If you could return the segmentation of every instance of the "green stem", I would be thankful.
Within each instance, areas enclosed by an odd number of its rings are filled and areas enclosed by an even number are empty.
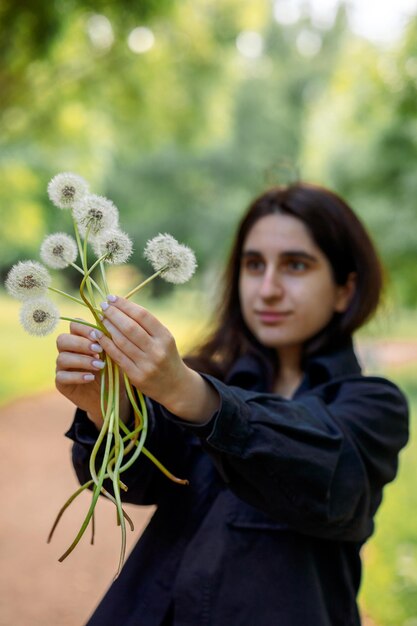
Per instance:
[[[169,266],[168,263],[148,278],[126,294],[123,298],[128,299],[135,294],[153,280],[159,276],[170,267]]]
[[[64,512],[80,493],[81,493],[86,489],[93,484],[93,480],[90,480],[85,483],[71,495],[59,511],[54,523],[51,529],[47,539],[47,543],[50,543],[54,532]]]
[[[103,262],[100,262],[100,270],[102,278],[102,281],[104,289],[106,295],[110,293],[107,281],[104,264]],[[105,295],[104,298],[105,300]]]
[[[84,266],[83,249],[81,239],[79,233],[78,226],[73,216],[73,223],[75,235],[79,252],[80,259],[82,264],[83,268],[82,272],[84,273],[86,271],[86,267]],[[81,269],[76,265],[74,264],[77,269]]]
[[[61,508],[58,513],[47,539],[47,543],[51,542],[54,532],[61,518],[66,510],[75,499],[79,495],[85,490],[91,486],[95,482],[91,479],[85,483],[71,495]],[[134,531],[134,525],[132,520],[128,514],[124,510],[123,513],[124,516],[129,525],[132,532]],[[103,495],[104,495],[114,503],[115,503],[115,500],[111,494],[109,494],[103,487],[102,491]],[[109,477],[108,475],[103,476],[105,479]]]
[[[89,222],[85,235],[83,249],[83,266],[87,269],[88,261],[88,239],[90,232],[90,228],[91,224]],[[86,283],[90,301],[91,305],[95,308],[96,306],[94,294],[92,288],[90,274],[92,270],[86,272],[87,279]]]
[[[109,383],[108,390],[108,400],[105,414],[103,411],[103,424],[90,456],[89,465],[90,473],[93,480],[96,485],[98,484],[98,478],[95,466],[95,462],[97,454],[100,448],[105,436],[108,431],[110,422],[110,417],[113,412],[114,389],[113,368],[111,359],[106,354],[106,359],[108,378]],[[108,459],[106,460],[106,468],[107,466]]]
[[[84,289],[87,282],[87,289],[88,287],[88,281],[90,273],[94,270],[97,265],[107,255],[104,255],[94,263],[85,273],[80,285],[80,293],[81,297],[88,307],[92,313],[97,323],[100,328],[105,334],[109,335],[107,329],[102,325],[99,317],[94,306],[90,302],[86,297],[84,293]]]
[[[81,527],[77,535],[72,543],[66,551],[61,556],[58,560],[61,562],[71,553],[79,542],[87,527],[93,514],[95,506],[99,497],[106,474],[106,468],[108,460],[108,456],[110,451],[113,433],[113,428],[114,412],[111,405],[109,404],[110,411],[110,416],[108,420],[107,437],[104,455],[104,459],[98,477],[98,481],[95,487],[91,503],[89,509]]]
[[[135,415],[136,416],[140,416],[141,420],[141,424],[132,432],[138,432],[142,431],[139,441],[134,441],[134,445],[136,445],[136,450],[130,459],[121,467],[120,471],[121,473],[130,467],[135,462],[142,450],[147,434],[148,427],[147,410],[146,404],[143,397],[143,394],[137,390],[138,395],[141,405],[142,412],[138,408],[130,382],[126,374],[124,374],[124,381],[129,400],[132,405]],[[125,433],[129,432],[125,425],[120,424]]]
[[[73,224],[80,256],[82,264],[84,277],[83,278],[80,287],[80,294],[82,299],[90,310],[100,329],[101,327],[100,320],[96,311],[94,296],[92,292],[92,288],[90,282],[91,281],[90,277],[91,269],[89,272],[87,265],[87,238],[89,229],[87,229],[86,237],[83,248],[79,233],[77,223],[73,217]],[[84,287],[87,283],[87,288],[90,297],[90,301],[84,296]]]
[[[64,316],[60,316],[60,318],[59,319],[67,321],[79,323],[95,329],[99,330],[102,328],[94,324],[75,318],[68,317]]]
[[[135,451],[135,453],[120,469],[120,473],[124,472],[127,469],[134,463],[141,452],[166,476],[172,481],[178,484],[186,485],[190,484],[188,480],[178,478],[171,473],[163,464],[158,461],[154,455],[145,448],[144,443],[146,436],[146,427],[145,432],[141,437],[140,440],[135,442],[139,452]],[[127,376],[125,376],[125,383],[129,398],[135,411],[140,412],[135,399]],[[142,430],[143,425],[131,432],[122,421],[120,425],[126,436],[124,440],[133,438],[138,430]],[[143,394],[137,390],[138,395],[143,413],[144,416],[147,416],[147,409]]]
[[[90,275],[90,280],[92,284],[97,290],[102,298],[105,299],[105,294],[102,290],[98,283],[91,278],[91,276]],[[84,275],[84,270],[76,264],[75,263],[71,263],[70,265],[83,275]]]
[[[48,287],[49,290],[56,293],[61,295],[83,306],[87,306],[84,301],[69,294],[56,288],[52,287]],[[100,309],[96,309],[96,312],[101,313]]]

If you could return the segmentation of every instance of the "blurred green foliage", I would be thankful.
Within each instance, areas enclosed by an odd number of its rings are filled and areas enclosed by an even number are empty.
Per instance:
[[[417,22],[411,21],[404,38],[392,47],[379,47],[350,34],[343,5],[332,25],[318,25],[310,16],[307,5],[299,20],[285,25],[274,19],[270,0],[185,0],[181,2],[146,0],[137,2],[98,0],[44,3],[0,1],[2,69],[0,73],[0,238],[0,270],[2,277],[15,260],[35,255],[44,233],[70,228],[68,218],[51,206],[45,193],[48,180],[59,171],[77,171],[91,182],[94,191],[111,197],[121,209],[123,225],[137,242],[134,263],[143,270],[141,251],[145,240],[159,231],[168,231],[197,249],[202,279],[207,269],[221,266],[235,223],[252,197],[268,185],[302,178],[332,186],[350,201],[374,233],[392,277],[392,297],[401,304],[412,305],[417,299],[417,274],[413,271],[417,231],[408,226],[414,215],[415,180],[414,173],[416,122],[414,111],[417,87]],[[144,53],[134,53],[128,41],[136,27],[146,28],[154,43]],[[246,38],[249,30],[259,36],[258,46]]]

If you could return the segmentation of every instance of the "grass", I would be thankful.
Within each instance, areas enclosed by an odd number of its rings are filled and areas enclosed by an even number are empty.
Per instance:
[[[415,519],[417,508],[417,492],[416,488],[417,466],[417,441],[412,438],[401,454],[399,472],[396,480],[386,487],[383,502],[376,516],[376,532],[364,549],[365,568],[360,601],[379,626],[417,626],[417,525]],[[411,434],[415,429],[417,418],[417,380],[410,369],[397,377],[396,381],[406,393],[410,401],[411,415]]]
[[[413,439],[401,455],[399,475],[395,482],[386,488],[383,502],[376,518],[376,532],[364,549],[364,577],[360,595],[360,603],[379,626],[417,626],[417,525],[414,518],[417,511],[417,444]],[[0,297],[0,338],[1,344],[0,363],[2,374],[0,381],[0,404],[34,393],[53,388],[56,354],[55,339],[58,332],[67,332],[68,322],[62,322],[57,332],[53,336],[42,338],[31,337],[24,332],[18,321],[19,304],[5,297]],[[207,317],[207,303],[202,296],[181,288],[175,292],[175,296],[163,301],[153,301],[141,296],[141,303],[152,311],[173,332],[181,352],[187,351],[202,334]],[[359,339],[417,339],[415,327],[415,316],[409,312],[392,312],[387,312],[360,333]],[[415,364],[405,368],[397,368],[390,371],[376,372],[394,380],[406,393],[410,400],[412,419],[412,431],[417,419],[417,382]],[[64,303],[62,307],[66,314],[81,316],[83,308]]]

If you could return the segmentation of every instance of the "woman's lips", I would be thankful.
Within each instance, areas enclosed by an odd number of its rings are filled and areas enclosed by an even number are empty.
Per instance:
[[[291,314],[291,312],[284,312],[262,311],[257,311],[256,314],[260,321],[264,323],[271,324],[278,323],[288,318]]]

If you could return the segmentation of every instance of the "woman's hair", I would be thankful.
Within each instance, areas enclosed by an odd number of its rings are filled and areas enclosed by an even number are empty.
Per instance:
[[[379,303],[383,285],[383,271],[377,252],[365,228],[353,211],[338,195],[320,186],[299,182],[291,185],[271,188],[254,200],[241,220],[224,273],[220,301],[213,330],[210,336],[188,356],[187,361],[192,367],[223,378],[235,360],[244,353],[256,354],[275,368],[279,367],[275,350],[263,346],[252,334],[245,324],[241,310],[239,294],[239,282],[242,248],[251,229],[259,219],[272,214],[284,214],[293,216],[303,222],[314,241],[328,259],[336,285],[345,285],[351,272],[356,273],[356,288],[347,310],[342,313],[335,313],[328,325],[304,344],[304,356],[316,354],[341,345],[374,314]]]

